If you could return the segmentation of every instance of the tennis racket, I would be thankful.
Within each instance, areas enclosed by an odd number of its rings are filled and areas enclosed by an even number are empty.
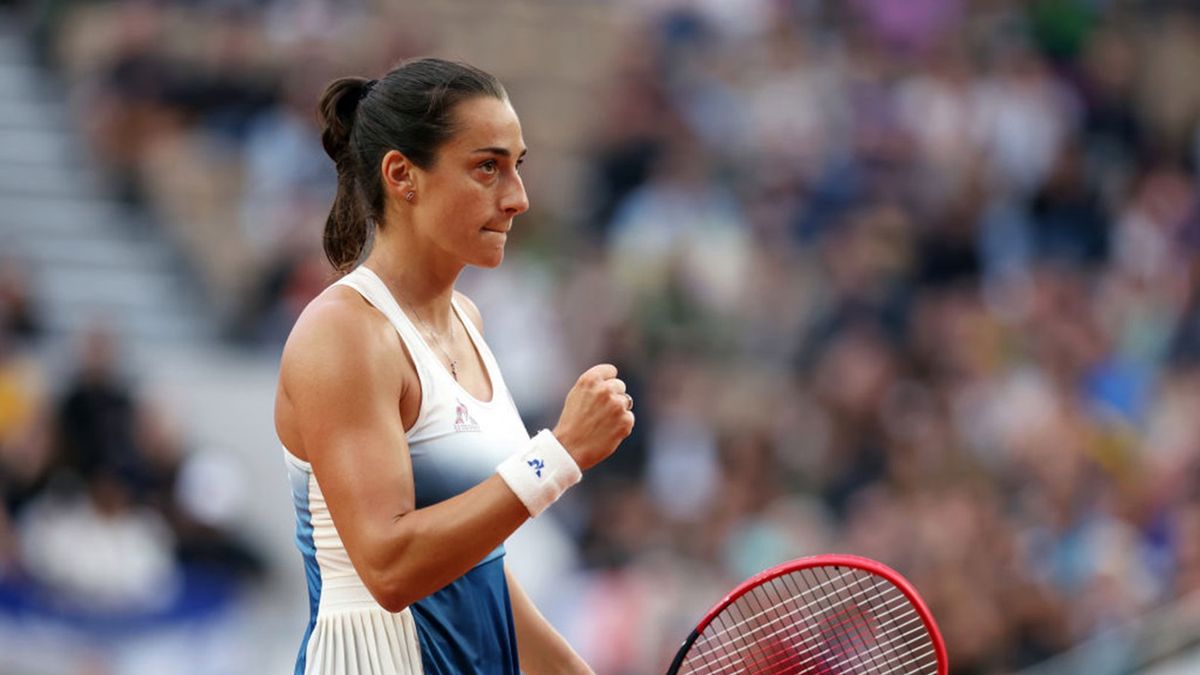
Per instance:
[[[946,675],[948,668],[945,647],[933,617],[913,587],[895,571],[874,560],[850,555],[823,555],[794,560],[768,569],[742,583],[710,610],[684,642],[668,670],[668,675],[740,675],[750,673],[768,675]]]

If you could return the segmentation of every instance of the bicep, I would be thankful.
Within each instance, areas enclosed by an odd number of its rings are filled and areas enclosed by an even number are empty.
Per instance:
[[[293,427],[298,435],[341,539],[356,567],[382,553],[395,519],[415,509],[412,473],[404,430],[399,412],[402,372],[394,366],[398,348],[351,317],[330,316],[285,351],[282,379],[293,411]]]

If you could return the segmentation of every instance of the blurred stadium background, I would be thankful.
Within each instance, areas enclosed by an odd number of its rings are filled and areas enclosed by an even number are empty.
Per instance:
[[[509,559],[545,611],[602,675],[657,673],[704,609],[744,576],[793,556],[838,551],[872,556],[907,574],[929,602],[945,633],[955,675],[1176,674],[1200,672],[1200,16],[1195,3],[1142,0],[481,0],[209,0],[149,1],[0,0],[0,674],[227,674],[289,672],[308,617],[284,471],[271,419],[278,350],[299,309],[331,279],[318,242],[335,181],[311,114],[322,84],[338,74],[381,73],[399,58],[425,54],[464,59],[494,72],[508,85],[532,151],[525,175],[534,209],[520,219],[502,269],[463,276],[530,428],[553,424],[567,387],[581,369],[601,359],[618,363],[640,405],[636,435],[556,508],[515,536]]]

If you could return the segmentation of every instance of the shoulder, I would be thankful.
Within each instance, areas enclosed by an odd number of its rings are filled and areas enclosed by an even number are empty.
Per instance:
[[[475,303],[466,295],[460,291],[454,290],[454,296],[462,308],[464,312],[471,320],[479,331],[483,333],[483,323],[481,314]]]
[[[281,377],[285,384],[307,384],[313,379],[324,379],[328,377],[365,377],[384,369],[396,360],[387,357],[394,354],[399,347],[395,332],[386,317],[351,288],[335,285],[326,289],[306,307],[297,320],[284,347],[281,362]]]

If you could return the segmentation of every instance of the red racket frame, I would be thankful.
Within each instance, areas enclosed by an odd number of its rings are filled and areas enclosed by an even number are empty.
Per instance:
[[[913,586],[896,571],[877,561],[859,556],[843,554],[826,554],[795,559],[765,570],[748,579],[736,587],[719,602],[713,606],[680,647],[666,674],[677,675],[690,648],[716,616],[742,596],[751,590],[775,578],[805,569],[837,566],[859,569],[883,578],[899,589],[915,608],[931,638],[936,654],[938,665],[938,675],[948,675],[948,659],[943,639],[932,614]]]

